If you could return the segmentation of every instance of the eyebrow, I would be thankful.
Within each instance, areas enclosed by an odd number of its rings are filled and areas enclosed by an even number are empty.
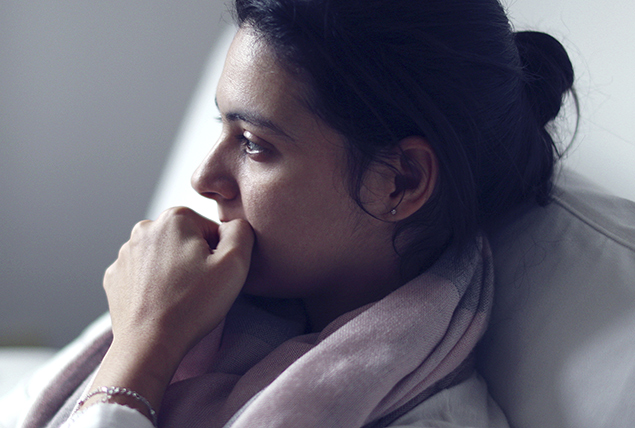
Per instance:
[[[244,111],[232,111],[223,115],[229,122],[238,121],[243,121],[259,128],[266,128],[272,131],[276,134],[289,140],[294,143],[296,141],[280,128],[280,127],[270,120],[265,118],[257,113]],[[215,98],[216,107],[220,110],[217,99]]]

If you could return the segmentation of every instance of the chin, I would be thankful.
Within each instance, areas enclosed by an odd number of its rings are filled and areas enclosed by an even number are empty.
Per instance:
[[[269,270],[260,269],[256,266],[252,265],[244,285],[242,289],[242,293],[247,295],[279,299],[296,299],[305,297],[302,292],[303,287],[299,286],[297,282],[289,282],[289,278],[283,275],[277,275]]]
[[[288,275],[284,275],[285,270],[283,266],[273,270],[272,266],[274,263],[266,258],[261,256],[260,247],[256,246],[253,250],[250,268],[241,293],[258,297],[281,298],[297,298],[297,295],[293,295],[293,291],[297,292],[298,287],[291,287],[288,283]]]
[[[268,280],[262,277],[248,277],[247,281],[242,289],[242,293],[248,295],[259,297],[263,297],[281,299],[299,298],[300,296],[296,295],[276,281]]]

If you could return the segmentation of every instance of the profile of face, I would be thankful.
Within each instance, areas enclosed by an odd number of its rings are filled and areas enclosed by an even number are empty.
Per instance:
[[[364,189],[366,208],[377,213],[379,218],[368,215],[352,200],[347,189],[347,161],[344,138],[309,110],[302,101],[305,91],[302,81],[282,67],[266,43],[248,26],[239,30],[230,48],[217,89],[217,104],[221,114],[222,130],[219,140],[194,173],[191,183],[197,192],[217,202],[221,222],[239,218],[247,220],[253,228],[256,238],[250,271],[244,290],[248,293],[274,297],[316,299],[326,301],[343,301],[362,297],[371,302],[375,294],[386,292],[368,289],[371,283],[384,284],[370,287],[393,287],[397,268],[397,258],[392,245],[393,223],[384,220],[390,210],[371,196],[384,191],[381,174],[370,174]]]

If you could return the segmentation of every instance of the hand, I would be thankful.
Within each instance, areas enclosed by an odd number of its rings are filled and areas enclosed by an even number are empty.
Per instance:
[[[104,279],[104,285],[108,298],[115,339],[135,348],[162,344],[175,350],[176,358],[182,357],[189,348],[220,323],[236,298],[246,279],[254,239],[252,230],[246,221],[238,220],[219,225],[186,208],[173,208],[166,211],[155,221],[142,221],[135,226],[130,239],[121,249],[117,261],[107,269]]]
[[[245,220],[236,220],[219,225],[186,208],[172,208],[163,213],[156,221],[142,221],[135,226],[130,239],[121,249],[117,261],[107,269],[104,279],[112,320],[114,337],[113,342],[100,367],[92,385],[92,389],[104,386],[120,386],[136,391],[147,399],[157,411],[163,395],[179,363],[188,350],[222,321],[244,284],[249,268],[254,236],[250,226]],[[143,406],[129,398],[119,396],[113,400],[145,412]],[[99,396],[87,401],[84,407],[97,403]]]

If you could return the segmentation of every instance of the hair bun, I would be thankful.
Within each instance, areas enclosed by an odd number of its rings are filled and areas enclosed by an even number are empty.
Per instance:
[[[562,105],[563,95],[572,88],[574,77],[573,67],[565,49],[556,39],[547,34],[540,32],[525,31],[515,33],[515,39],[524,71],[527,92],[537,117],[543,126],[556,117]]]

